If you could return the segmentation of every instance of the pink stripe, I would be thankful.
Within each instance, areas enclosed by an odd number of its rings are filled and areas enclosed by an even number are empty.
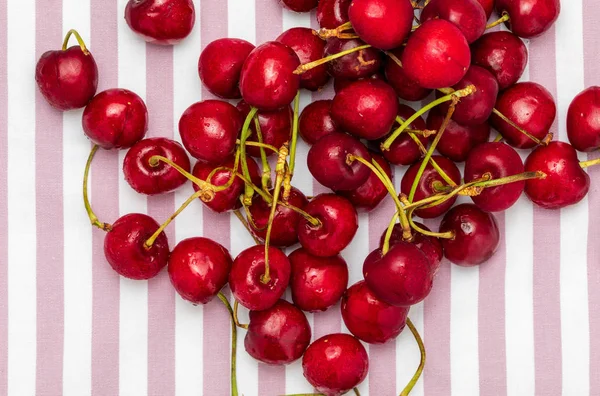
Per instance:
[[[162,395],[166,396],[175,394],[175,292],[166,273],[164,272],[148,282],[148,394],[153,395]],[[173,138],[173,46],[164,47],[146,44],[146,55],[147,74],[146,83],[146,101],[149,111],[149,126],[148,137],[162,137]],[[154,218],[160,223],[167,219],[173,212],[175,206],[174,193],[148,198],[148,214]],[[176,243],[174,223],[165,230],[172,250]]]
[[[64,326],[64,240],[63,201],[63,158],[62,113],[51,108],[45,101],[40,93],[36,91],[36,220],[37,292],[37,350],[36,373],[36,394],[41,395],[58,395],[62,393]],[[36,1],[36,54],[38,58],[46,50],[55,48],[61,44],[62,8],[62,0],[40,1]]]
[[[495,214],[502,235],[500,247],[494,256],[486,263],[479,267],[479,314],[478,318],[479,328],[479,370],[480,394],[485,395],[491,394],[498,395],[505,395],[507,391],[506,374],[505,308],[505,283],[506,249],[504,234],[505,224],[505,217],[504,213]]]
[[[534,252],[533,283],[535,374],[536,395],[544,395],[560,393],[562,386],[562,372],[560,294],[560,211],[545,210],[537,207],[534,210]],[[556,81],[556,65],[555,28],[553,27],[542,36],[530,41],[530,79],[543,85],[556,97],[557,90]],[[558,139],[556,121],[552,129]]]
[[[8,393],[7,382],[8,360],[8,230],[6,225],[8,220],[8,182],[7,178],[8,174],[7,170],[8,134],[8,97],[7,92],[8,88],[7,73],[7,3],[3,2],[0,6],[0,56],[0,175],[0,223],[5,226],[0,228],[0,262],[5,263],[0,270],[0,395],[5,395]]]
[[[93,233],[92,266],[93,292],[92,301],[92,396],[118,395],[119,390],[119,316],[120,282],[119,277],[110,267],[104,257],[103,247],[104,233],[94,228]],[[98,91],[118,87],[118,63],[117,18],[122,17],[116,1],[108,2],[104,0],[91,0],[91,48],[99,68],[100,74]],[[119,203],[118,198],[120,170],[117,152],[100,150],[94,160],[92,171],[92,183],[91,187],[94,209],[101,221],[114,222],[119,216]]]

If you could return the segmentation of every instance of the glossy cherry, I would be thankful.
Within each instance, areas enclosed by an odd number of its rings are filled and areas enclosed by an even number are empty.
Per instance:
[[[483,8],[485,12],[486,16],[486,19],[489,19],[494,9],[495,4],[495,0],[476,0]]]
[[[600,148],[600,87],[596,86],[591,86],[580,93],[574,98],[569,107],[567,115],[567,131],[569,140],[575,149],[582,151],[592,151]]]
[[[284,143],[289,141],[291,137],[292,122],[293,116],[293,111],[289,105],[279,109],[267,111],[263,110],[259,110],[256,114],[258,118],[262,137],[262,142],[273,146],[279,149]],[[250,106],[243,100],[238,103],[237,108],[244,120],[251,110]],[[251,122],[249,129],[251,134],[247,141],[258,142],[258,136],[255,130],[254,122]],[[246,146],[246,152],[250,155],[256,157],[260,157],[260,150],[258,147]],[[264,153],[268,156],[276,154],[271,150],[266,149]]]
[[[198,72],[201,80],[206,88],[215,95],[225,99],[237,99],[242,97],[239,88],[240,76],[243,64],[250,53],[256,47],[244,39],[230,38],[220,38],[208,44],[201,53],[198,64]]]
[[[475,42],[485,31],[487,19],[485,11],[481,5],[477,0],[432,0],[426,5],[421,14],[420,20],[422,22],[434,19],[442,19],[453,23],[460,29],[469,43]]]
[[[423,155],[419,147],[408,133],[403,133],[394,140],[389,150],[382,151],[382,154],[386,160],[395,165],[409,165],[420,159]],[[404,104],[400,104],[398,110],[398,115],[402,120],[406,120],[415,114],[415,110]],[[422,131],[427,128],[426,124],[422,117],[419,117],[409,125],[409,128]],[[428,138],[422,135],[417,135],[418,140],[422,143],[424,147],[427,147]],[[388,134],[377,143],[380,143],[390,136]]]
[[[346,261],[340,255],[329,257],[318,257],[309,253],[303,248],[299,248],[293,252],[288,256],[292,269],[291,273],[290,286],[293,301],[296,306],[305,311],[313,312],[324,311],[338,302],[343,294],[347,287],[349,274]]]
[[[389,50],[400,46],[404,41],[411,31],[414,15],[414,11],[410,0],[353,0],[349,8],[348,13],[350,21],[355,32],[360,36],[362,40],[376,48],[383,50]]]
[[[358,216],[356,210],[350,201],[340,196],[333,194],[320,194],[312,199],[305,208],[306,212],[319,220],[321,224],[318,226],[314,226],[307,220],[302,218],[298,227],[298,235],[299,241],[303,248],[310,254],[321,257],[330,257],[338,255],[352,240],[358,228]]]
[[[227,282],[232,263],[232,259],[228,250],[218,243],[210,239],[202,237],[195,237],[181,240],[170,254],[168,265],[168,272],[172,285],[182,298],[195,304],[206,304],[214,298]]]
[[[357,81],[367,79],[380,80],[386,82],[385,77],[381,70],[380,70],[369,76],[356,79],[336,78],[334,80],[334,91],[336,94],[349,85]]]
[[[115,271],[124,277],[137,280],[143,280],[153,278],[166,266],[169,256],[169,249],[167,237],[164,233],[160,233],[150,248],[146,247],[145,242],[159,229],[159,224],[152,218],[144,214],[134,213],[122,216],[113,224],[111,229],[106,235],[104,241],[104,253],[108,262]]]
[[[145,136],[148,126],[148,113],[145,103],[137,94],[125,89],[109,89],[98,94],[90,101],[83,112],[82,123],[84,132],[92,142],[105,149],[118,149],[130,147]]]
[[[343,56],[332,61],[328,62],[328,69],[330,74],[337,79],[338,78],[354,80],[372,75],[380,69],[382,62],[382,57],[381,52],[374,48],[370,47]],[[325,48],[325,56],[332,55],[361,46],[366,45],[361,39],[345,39],[331,38],[327,40]]]
[[[532,38],[540,35],[549,29],[557,19],[560,13],[560,0],[496,0],[496,9],[499,14],[507,13],[510,18],[505,24],[515,34],[520,37],[527,38]]]
[[[353,336],[347,334],[335,333],[319,338],[308,347],[302,359],[303,374],[309,383],[326,396],[340,396],[358,385],[365,379],[368,372],[369,364],[368,354],[360,341]]]
[[[189,172],[191,167],[189,158],[185,150],[178,142],[164,138],[148,138],[139,141],[130,148],[125,156],[123,163],[123,170],[125,179],[132,188],[137,192],[143,194],[152,195],[164,193],[175,190],[186,182],[187,178],[171,166],[161,161],[154,165],[150,163],[151,157],[158,155],[167,158],[185,170]]]
[[[317,8],[316,17],[320,27],[327,29],[333,29],[349,21],[348,9],[352,0],[320,0]]]
[[[296,12],[308,12],[317,7],[318,3],[318,0],[279,0],[282,6]]]
[[[170,45],[178,43],[190,34],[193,28],[195,21],[195,8],[192,0],[129,0],[125,9],[125,19],[130,28],[141,36],[145,40],[153,44]]]
[[[333,120],[331,113],[332,100],[319,100],[311,103],[305,107],[300,116],[299,121],[299,127],[298,132],[305,142],[311,145],[317,142],[322,137],[328,134],[336,132],[343,132],[341,128],[339,128]]]
[[[388,56],[385,61],[385,76],[388,83],[395,91],[399,98],[408,101],[419,101],[425,99],[433,90],[421,87],[417,82],[408,77],[403,68],[395,61]],[[402,59],[402,55],[404,51],[404,47],[400,47],[391,51],[387,51],[399,59]]]
[[[366,182],[356,189],[348,191],[340,191],[339,194],[345,197],[358,209],[362,209],[366,211],[371,211],[379,205],[388,194],[388,192],[386,188],[379,178],[372,172],[371,172]],[[381,155],[371,152],[371,156],[382,168],[390,179],[392,178],[392,171],[390,165]]]
[[[454,232],[454,238],[448,239],[442,239],[442,243],[444,250],[444,256],[453,263],[462,266],[473,266],[478,265],[488,260],[495,252],[499,245],[500,235],[496,219],[493,214],[482,211],[480,208],[473,204],[460,204],[449,211],[444,217],[440,225],[440,232]]]

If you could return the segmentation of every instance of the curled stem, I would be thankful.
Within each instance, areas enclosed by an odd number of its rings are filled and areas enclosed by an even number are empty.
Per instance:
[[[244,329],[248,329],[248,324],[240,324],[238,317],[238,310],[239,304],[238,300],[235,300],[234,302],[232,316],[233,321],[236,326]]]
[[[72,35],[74,35],[82,51],[86,56],[90,54],[89,51],[86,46],[84,41],[80,35],[76,30],[72,29],[67,32],[63,42],[62,49],[63,51],[67,50],[68,43],[71,36]]]
[[[366,45],[359,46],[334,54],[311,62],[300,65],[294,72],[294,74],[301,74],[314,68],[331,61],[342,57],[346,55],[366,49],[371,47],[371,45],[365,44]]]
[[[510,20],[508,13],[504,12],[503,12],[501,17],[495,21],[487,25],[486,26],[486,30],[494,27],[501,24],[502,23]]]
[[[88,196],[88,184],[89,172],[91,167],[92,161],[99,147],[98,145],[93,145],[89,155],[87,161],[85,168],[83,182],[83,197],[85,209],[88,215],[90,221],[92,225],[104,231],[111,231],[112,227],[110,224],[106,223],[100,222],[98,218],[93,211],[90,204]]]
[[[237,351],[237,329],[235,324],[233,311],[229,302],[227,298],[220,292],[219,292],[217,296],[222,302],[225,306],[229,313],[231,319],[232,327],[231,341],[232,345],[231,350],[231,369],[230,373],[231,387],[231,396],[238,396],[237,382],[236,365],[237,357],[236,359]]]
[[[414,222],[413,217],[413,213],[415,208],[409,210],[408,215],[409,222],[411,227],[416,231],[421,234],[428,236],[445,239],[452,239],[456,236],[453,231],[443,232],[445,233],[439,233],[428,231],[420,227]]]
[[[411,318],[407,318],[407,325],[412,333],[418,345],[420,352],[421,356],[419,365],[415,373],[410,381],[403,390],[400,394],[400,396],[408,396],[418,381],[423,371],[426,361],[426,351],[421,337],[416,328],[410,319]]]

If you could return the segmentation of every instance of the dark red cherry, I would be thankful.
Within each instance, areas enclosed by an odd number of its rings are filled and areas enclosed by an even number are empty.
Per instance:
[[[486,16],[486,19],[489,19],[494,9],[495,4],[495,0],[476,0],[483,8],[485,12]]]
[[[409,308],[395,306],[391,305],[380,299],[370,290],[365,281],[360,281],[350,287],[345,293],[342,300],[341,309],[342,318],[346,326],[351,333],[362,341],[372,344],[382,344],[394,339],[401,333],[406,324]]]
[[[421,14],[420,18],[421,22],[436,19],[441,19],[449,21],[458,27],[464,35],[468,43],[472,43],[476,40],[485,32],[487,19],[483,7],[479,4],[477,0],[432,0],[426,5]]]
[[[279,0],[281,5],[293,11],[298,12],[308,12],[317,7],[318,3],[318,0]]]
[[[411,137],[407,133],[403,133],[394,140],[389,150],[382,151],[382,154],[386,160],[395,165],[409,165],[420,159],[423,155],[419,147]],[[400,104],[398,110],[398,115],[401,119],[406,120],[415,114],[415,110],[404,104]],[[427,127],[423,118],[419,116],[418,118],[409,125],[409,128],[424,131]],[[422,135],[416,135],[425,148],[426,146],[427,148],[428,138]],[[390,135],[388,135],[380,140],[381,143]]]
[[[600,148],[600,87],[593,86],[586,89],[577,95],[570,104],[567,115],[567,127],[568,137],[570,142],[574,148],[580,151],[592,151]]]
[[[208,90],[215,95],[225,99],[238,99],[242,97],[239,88],[240,75],[243,64],[250,53],[255,47],[254,45],[245,40],[234,38],[222,38],[209,43],[201,53],[198,64],[198,72],[201,80]]]
[[[158,230],[160,225],[152,218],[144,214],[134,213],[122,216],[112,225],[112,229],[106,234],[104,241],[104,253],[108,262],[115,271],[124,277],[137,280],[143,280],[153,278],[166,266],[169,256],[168,239],[162,231],[149,249],[144,243]]]
[[[260,110],[255,114],[259,120],[260,129],[262,137],[262,142],[273,146],[279,149],[284,143],[290,141],[291,135],[293,112],[289,105],[279,109],[270,111]],[[251,110],[250,106],[243,100],[238,103],[237,108],[244,120]],[[260,150],[258,147],[246,146],[246,152],[250,155],[256,157],[260,157]],[[254,122],[252,122],[249,129],[252,133],[247,141],[258,142],[258,136],[255,130]],[[265,155],[270,156],[276,154],[271,150],[265,150]]]
[[[249,313],[250,320],[244,342],[245,349],[250,356],[264,363],[278,365],[288,364],[298,359],[303,355],[311,340],[311,329],[305,314],[295,306],[284,300],[280,299],[275,305],[268,309],[259,311],[253,310]]]
[[[318,257],[309,253],[303,248],[299,248],[293,252],[288,256],[292,269],[290,283],[290,287],[293,301],[296,306],[305,311],[313,312],[324,311],[338,302],[346,289],[348,282],[348,267],[344,259],[340,255],[329,257]]]
[[[355,32],[360,36],[362,40],[376,48],[383,50],[389,50],[400,46],[411,32],[414,15],[414,11],[410,0],[353,0],[349,8],[348,13],[350,21]]]
[[[403,52],[401,61],[405,72],[408,78],[414,81],[422,87],[436,89],[455,85],[464,77],[470,65],[471,59],[469,46],[462,32],[453,23],[440,19],[433,19],[425,22],[411,35]]]
[[[300,86],[300,76],[294,73],[300,64],[298,57],[291,48],[277,41],[270,41],[259,46],[252,51],[247,58],[242,68],[240,80],[240,91],[245,102],[262,110],[275,110],[290,104],[294,99]]]
[[[348,163],[348,155],[352,155],[364,158],[370,161],[371,157],[366,147],[358,140],[348,135],[341,133],[332,133],[322,137],[310,148],[307,158],[308,169],[315,179],[323,185],[334,190],[352,190],[361,186],[369,178],[370,170],[366,166],[358,161]]]
[[[336,333],[319,338],[308,347],[302,359],[303,374],[309,383],[326,396],[338,396],[343,394],[357,386],[365,379],[368,372],[369,364],[368,355],[364,347],[359,340],[349,334]]]
[[[352,0],[320,0],[317,8],[316,17],[320,27],[327,29],[333,29],[349,21],[348,13],[348,9]]]
[[[348,191],[340,191],[339,194],[345,197],[358,209],[362,209],[369,212],[379,205],[388,194],[388,192],[386,188],[379,178],[372,172],[371,172],[366,182],[356,189]],[[392,172],[389,164],[381,155],[371,152],[371,156],[381,167],[389,178],[392,179]]]
[[[424,299],[431,291],[433,280],[433,272],[429,260],[425,255],[416,245],[403,241],[397,241],[384,256],[382,250],[378,248],[370,253],[366,258],[363,265],[363,273],[366,283],[376,296],[391,305],[406,307],[416,304]]]
[[[558,209],[578,203],[587,195],[590,187],[590,177],[580,166],[576,151],[569,143],[554,141],[545,146],[540,146],[529,155],[525,162],[525,171],[540,171],[546,174],[546,178],[527,180],[525,187],[525,193],[537,205],[547,209]]]
[[[367,77],[362,77],[358,79],[354,79],[336,78],[334,80],[334,91],[336,94],[346,87],[355,82],[358,81],[367,79],[380,80],[385,82],[385,77],[381,71],[379,71]]]
[[[504,31],[485,33],[481,38],[471,45],[472,57],[473,64],[483,67],[492,73],[498,82],[500,90],[505,89],[513,85],[519,80],[523,73],[527,64],[528,56],[527,48],[521,39],[512,33]]]
[[[65,50],[57,50],[44,52],[37,63],[35,77],[39,90],[50,105],[59,110],[70,110],[86,106],[96,93],[98,82],[98,70],[95,60],[90,52],[85,52],[78,46],[73,46]]]
[[[548,133],[555,119],[556,113],[556,105],[551,93],[545,88],[539,84],[532,82],[522,82],[514,85],[500,94],[496,104],[496,109],[506,117],[526,131],[535,137],[541,140],[545,138]],[[524,149],[536,146],[536,143],[528,137],[510,125],[494,113],[491,118],[492,125],[504,138],[511,146]]]
[[[311,103],[305,107],[300,116],[299,121],[299,127],[298,132],[305,142],[311,145],[317,142],[322,137],[328,134],[336,132],[343,132],[335,123],[332,118],[331,113],[332,100],[319,100]]]
[[[520,37],[527,38],[532,38],[540,35],[549,29],[557,19],[560,13],[560,0],[496,0],[496,9],[499,14],[507,13],[510,18],[505,24],[515,34]]]
[[[249,309],[258,311],[267,309],[275,305],[283,294],[289,283],[291,269],[289,260],[285,254],[279,249],[272,247],[269,248],[269,257],[270,279],[268,283],[263,283],[263,277],[265,273],[265,247],[262,245],[256,245],[242,251],[234,260],[229,276],[229,284],[233,294],[240,304]]]
[[[453,231],[455,236],[450,239],[442,239],[442,243],[444,250],[444,256],[450,261],[461,266],[473,266],[478,265],[488,260],[495,252],[499,245],[500,235],[497,223],[493,214],[485,212],[473,204],[460,204],[449,211],[444,217],[440,225],[440,232],[446,232]]]
[[[465,163],[464,180],[468,183],[481,178],[488,173],[492,180],[519,174],[524,172],[524,166],[520,156],[514,149],[504,143],[496,142],[489,142],[478,145],[471,151]],[[485,211],[492,212],[496,212],[503,211],[509,208],[518,200],[522,193],[525,186],[525,181],[520,181],[498,186],[485,188],[479,195],[471,197],[473,201],[477,206]]]
[[[308,220],[302,218],[298,227],[298,235],[299,241],[303,248],[310,254],[321,257],[330,257],[338,255],[352,240],[358,228],[358,216],[356,210],[350,201],[340,196],[333,194],[320,194],[313,198],[305,208],[306,213],[319,220],[321,224],[317,226],[313,226]]]
[[[98,94],[89,102],[84,111],[82,120],[83,130],[90,140],[104,149],[118,149],[130,147],[143,138],[146,133],[148,125],[148,113],[145,103],[137,94],[125,89],[109,89]]]
[[[380,70],[382,59],[381,52],[376,49],[371,47],[354,52],[328,62],[328,69],[330,74],[336,78],[355,80],[372,75]],[[327,40],[325,48],[325,56],[329,56],[364,45],[366,44],[359,39],[345,39],[331,38]]]
[[[189,158],[183,147],[178,142],[164,138],[148,138],[139,141],[129,150],[125,156],[123,164],[123,170],[125,179],[132,188],[138,193],[150,195],[165,193],[176,189],[186,182],[187,178],[171,166],[161,161],[155,164],[150,163],[151,157],[158,155],[167,158],[185,170],[189,172],[191,167]]]
[[[195,237],[181,240],[171,253],[168,264],[168,272],[172,285],[182,298],[195,304],[206,304],[214,298],[227,282],[232,263],[232,259],[228,250],[218,243],[207,238],[199,237]]]
[[[243,122],[242,115],[235,107],[227,102],[219,100],[206,100],[192,105],[185,110],[179,121],[179,131],[183,145],[193,157],[211,164],[220,164],[233,154],[238,136],[242,127]]]
[[[153,44],[168,45],[176,44],[189,35],[193,28],[195,21],[195,10],[193,0],[129,0],[125,9],[125,18],[127,23],[132,30],[140,35],[145,40]]]
[[[385,76],[388,83],[395,91],[399,98],[408,101],[419,101],[425,99],[433,91],[422,87],[416,82],[408,77],[403,68],[395,61],[388,56],[385,61]],[[404,47],[399,47],[399,48],[389,51],[387,51],[400,60],[404,51]]]
[[[418,201],[438,193],[434,188],[434,182],[439,182],[445,186],[447,184],[430,162],[426,166],[422,176],[419,181],[413,201]],[[450,160],[444,157],[437,155],[433,155],[432,158],[440,167],[456,184],[460,184],[461,178],[460,172],[456,165]],[[434,218],[439,216],[446,212],[456,201],[456,196],[440,204],[430,208],[420,209],[415,211],[416,215],[423,218]],[[401,181],[401,192],[408,196],[422,162],[420,161],[409,167]]]

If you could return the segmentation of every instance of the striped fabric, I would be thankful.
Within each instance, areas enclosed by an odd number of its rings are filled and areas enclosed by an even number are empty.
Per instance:
[[[198,19],[192,35],[175,48],[160,48],[145,44],[128,30],[122,14],[127,0],[1,0],[0,5],[0,299],[0,395],[21,396],[146,396],[225,396],[229,394],[228,374],[230,339],[227,311],[216,301],[203,307],[194,307],[177,297],[165,273],[148,282],[122,280],[108,267],[103,255],[103,233],[90,227],[82,205],[81,180],[90,145],[81,130],[81,110],[63,114],[52,110],[38,93],[33,79],[36,61],[45,50],[59,48],[65,32],[73,27],[81,33],[99,64],[101,90],[117,86],[131,89],[145,99],[150,113],[149,135],[179,139],[176,122],[188,105],[212,96],[202,88],[196,71],[200,50],[214,39],[225,36],[242,38],[258,43],[273,39],[292,26],[315,26],[314,15],[298,15],[283,11],[276,0],[195,0]],[[575,207],[557,211],[539,210],[524,198],[498,219],[503,235],[501,247],[491,261],[479,268],[462,268],[443,263],[430,298],[411,310],[411,316],[423,336],[429,353],[423,378],[412,393],[417,396],[499,396],[600,395],[600,173],[600,169],[591,168],[592,188],[588,197]],[[538,39],[529,41],[530,63],[524,77],[543,84],[554,94],[560,111],[552,132],[565,141],[565,114],[572,97],[585,87],[600,83],[600,0],[564,0],[562,14],[555,27]],[[111,221],[128,212],[148,213],[161,222],[190,195],[191,186],[166,196],[147,198],[135,194],[124,181],[120,170],[124,153],[100,152],[95,158],[91,179],[91,193],[95,212],[105,221]],[[397,396],[418,365],[418,349],[408,331],[390,345],[369,347],[372,371],[360,388],[362,395]],[[270,396],[313,391],[303,378],[299,362],[286,367],[270,367],[253,361],[243,350],[243,331],[239,332],[239,389],[246,396]],[[167,231],[172,247],[179,240],[196,235],[209,236],[229,248],[234,256],[253,242],[234,216],[213,214],[199,204],[191,206]],[[351,267],[350,283],[360,280],[363,257],[374,247],[394,208],[388,199],[375,212],[361,215],[358,236],[343,254]],[[345,330],[337,307],[323,314],[308,315],[316,337]],[[309,195],[324,191],[301,166],[294,183]],[[301,104],[334,95],[331,87],[314,94],[302,93]],[[305,163],[307,146],[298,149],[299,163]],[[404,169],[395,169],[397,186]],[[241,321],[247,321],[247,312],[241,312]],[[439,221],[425,222],[434,229]]]

